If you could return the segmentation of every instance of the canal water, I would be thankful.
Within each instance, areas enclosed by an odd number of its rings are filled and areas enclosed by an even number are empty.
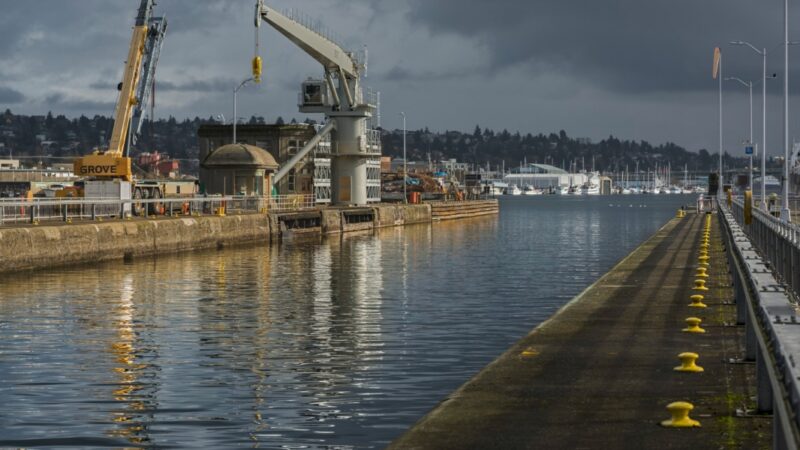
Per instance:
[[[367,234],[215,251],[44,271],[0,278],[0,447],[67,446],[71,447],[280,448],[382,448],[509,346],[595,280],[671,218],[680,205],[692,203],[692,196],[647,196],[581,197],[546,196],[502,198],[500,216],[384,230]]]

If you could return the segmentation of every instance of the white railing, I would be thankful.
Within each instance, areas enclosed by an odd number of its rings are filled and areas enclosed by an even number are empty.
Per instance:
[[[71,223],[75,221],[113,219],[140,217],[242,214],[295,211],[314,208],[316,203],[313,195],[299,194],[263,197],[257,196],[214,196],[179,198],[143,199],[79,198],[62,198],[0,199],[0,225],[25,224],[37,224],[41,222],[59,222]]]

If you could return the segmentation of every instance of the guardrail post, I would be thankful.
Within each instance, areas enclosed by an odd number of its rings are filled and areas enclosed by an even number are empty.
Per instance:
[[[756,360],[756,370],[757,392],[757,411],[761,413],[771,413],[773,410],[773,394],[771,385],[764,358],[760,351],[758,350]]]
[[[62,218],[63,222],[67,222],[68,220],[68,206],[66,205],[62,205],[61,208],[62,214]]]
[[[92,203],[91,208],[91,219],[92,221],[96,220],[96,204],[94,203]]]
[[[743,281],[739,278],[738,273],[733,273],[734,293],[734,299],[736,307],[736,325],[742,325],[746,323],[746,314],[747,310],[745,290],[743,285]],[[734,268],[734,266],[731,262],[728,267]]]
[[[35,206],[31,205],[29,209],[29,220],[31,224],[34,224],[35,222]]]

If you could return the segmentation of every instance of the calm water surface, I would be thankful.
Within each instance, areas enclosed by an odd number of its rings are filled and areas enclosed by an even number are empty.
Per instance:
[[[385,230],[373,234],[218,251],[46,271],[0,278],[0,446],[242,448],[382,448],[505,349],[590,284],[673,216],[678,205],[692,202],[693,196],[664,195],[599,197],[517,197],[501,200],[501,216]]]

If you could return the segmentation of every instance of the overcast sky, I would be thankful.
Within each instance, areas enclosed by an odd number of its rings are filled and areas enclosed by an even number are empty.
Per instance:
[[[381,92],[383,127],[400,127],[399,111],[407,112],[409,128],[471,130],[477,125],[526,133],[567,131],[571,136],[600,139],[609,135],[658,143],[672,141],[691,149],[718,149],[717,84],[711,77],[712,48],[722,46],[725,73],[749,80],[760,78],[761,58],[749,49],[727,45],[730,40],[744,39],[769,50],[768,70],[782,75],[782,0],[294,0],[274,0],[268,3],[277,9],[296,8],[334,30],[349,50],[369,46],[369,70],[365,85]],[[23,113],[111,114],[139,0],[0,0],[0,107]],[[155,10],[169,19],[169,28],[158,69],[156,116],[188,117],[231,116],[231,89],[248,75],[253,50],[253,0],[160,0]],[[241,90],[239,116],[297,117],[296,94],[302,79],[321,76],[321,66],[268,26],[261,28],[261,54],[264,60],[265,83]],[[725,150],[742,154],[738,143],[748,135],[747,89],[733,82],[725,82]],[[768,81],[768,154],[782,151],[782,80]],[[791,132],[800,139],[800,102],[793,95]],[[800,40],[800,7],[795,7],[791,14],[790,40]],[[760,87],[755,87],[755,137],[760,142]],[[792,69],[800,69],[800,46],[789,49]],[[800,95],[800,73],[792,81],[792,91]]]

